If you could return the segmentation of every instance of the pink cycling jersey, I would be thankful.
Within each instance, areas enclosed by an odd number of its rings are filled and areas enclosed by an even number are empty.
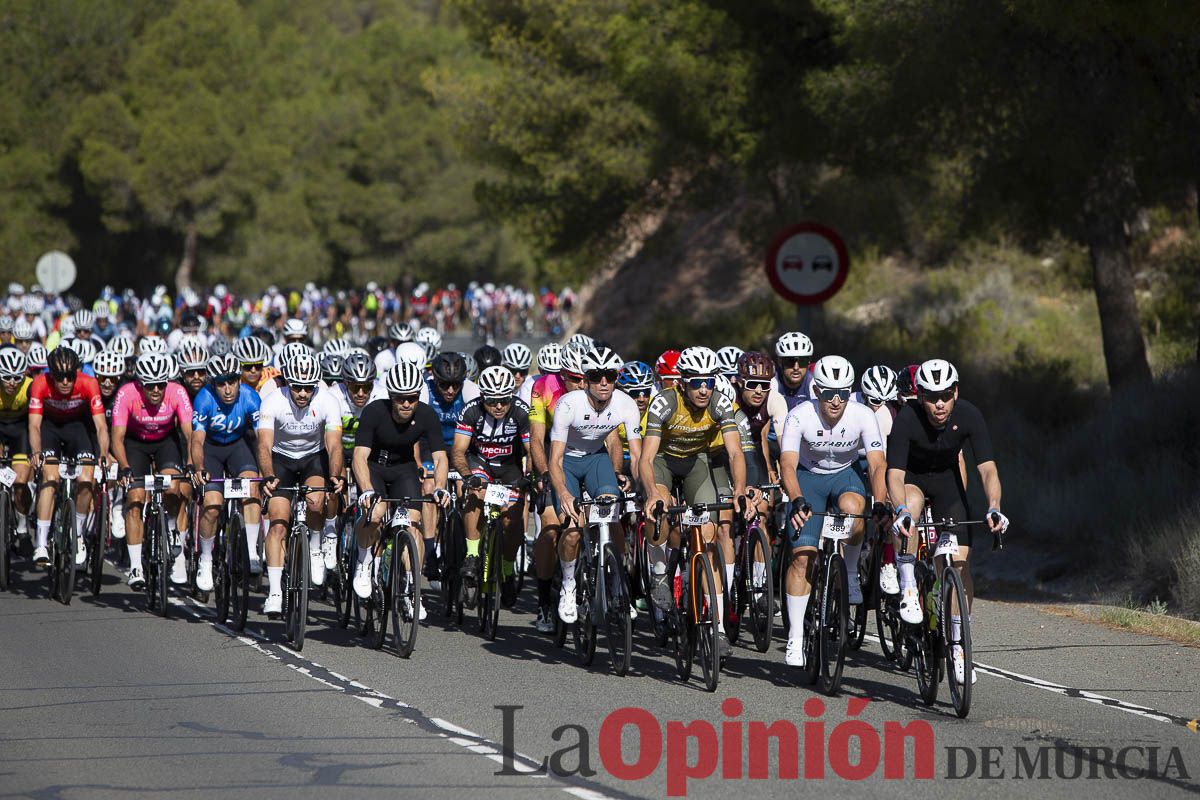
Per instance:
[[[176,421],[180,424],[190,424],[193,410],[185,389],[179,384],[171,381],[167,384],[162,402],[156,407],[148,407],[137,382],[129,382],[118,390],[113,409],[112,420],[113,427],[128,427],[128,435],[141,441],[156,442],[165,439],[175,427]]]

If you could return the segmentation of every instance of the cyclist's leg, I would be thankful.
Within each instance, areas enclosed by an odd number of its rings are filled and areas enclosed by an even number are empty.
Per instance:
[[[836,498],[839,509],[845,513],[861,515],[867,510],[867,493],[858,471],[852,467],[839,472],[831,489]],[[861,591],[858,569],[866,527],[863,519],[852,519],[851,524],[851,535],[843,544],[843,557],[846,565],[848,592],[850,596],[850,602],[854,604],[861,602]]]
[[[689,505],[698,503],[711,504],[717,503],[719,498],[718,474],[715,474],[707,453],[701,453],[691,460],[691,466],[683,481],[684,498]],[[701,533],[711,565],[715,567],[716,561],[711,554],[716,545],[717,527],[716,523],[711,522],[701,526]],[[722,595],[725,575],[716,575],[717,571],[714,567],[714,575],[718,595]]]
[[[268,594],[268,603],[274,598],[282,598],[282,575],[285,561],[286,537],[291,515],[291,505],[294,495],[294,491],[276,491],[267,504],[268,531],[264,548],[265,552],[269,585]],[[279,481],[279,486],[295,486],[301,481],[304,463],[272,453],[272,471]]]
[[[791,555],[785,580],[785,597],[789,618],[788,650],[787,659],[794,664],[802,663],[804,628],[804,617],[810,600],[812,588],[811,582],[813,567],[816,560],[823,518],[813,516],[797,531],[790,517],[786,521],[786,533],[791,545]],[[803,497],[815,514],[823,513],[828,509],[829,495],[827,477],[801,469],[796,472]]]
[[[723,574],[717,576],[718,592],[723,593],[724,587],[732,585],[734,568],[735,553],[732,532],[734,510],[719,511],[715,547],[720,547],[724,566]],[[733,495],[730,474],[727,464],[727,456],[723,452],[710,455],[711,462],[711,477],[719,502],[731,501]],[[714,574],[718,571],[714,560]]]
[[[563,582],[574,581],[574,574],[581,538],[581,530],[577,525],[564,529],[558,543],[558,556],[563,572]],[[565,454],[563,458],[563,469],[566,485],[576,498],[581,499],[585,488],[596,488],[596,486],[586,487],[586,477],[590,464],[588,458],[576,458]],[[561,514],[566,518],[566,510],[559,508]],[[615,476],[612,483],[615,485]]]

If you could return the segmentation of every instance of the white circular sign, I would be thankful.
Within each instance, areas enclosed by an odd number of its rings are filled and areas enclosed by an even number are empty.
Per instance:
[[[76,266],[70,256],[63,252],[55,250],[43,254],[39,259],[36,265],[35,271],[38,281],[45,291],[52,293],[62,293],[73,285],[77,276]]]
[[[821,303],[833,296],[841,287],[847,277],[849,264],[846,249],[840,237],[831,229],[815,223],[800,223],[782,231],[769,248],[765,265],[769,281],[777,293],[794,303],[803,304]]]

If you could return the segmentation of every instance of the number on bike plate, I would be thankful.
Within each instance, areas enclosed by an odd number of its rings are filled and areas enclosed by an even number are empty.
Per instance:
[[[620,507],[616,502],[609,504],[594,504],[589,507],[589,524],[617,524]]]
[[[165,491],[170,488],[171,476],[167,475],[146,475],[144,478],[144,486],[147,491],[160,490]]]
[[[838,517],[830,515],[825,517],[821,537],[837,541],[849,538],[850,534],[849,525],[846,517]]]
[[[118,475],[119,465],[115,462],[108,464],[106,475],[106,480],[113,481],[117,480]]]
[[[14,470],[9,467],[0,468],[0,483],[7,487],[12,487],[16,479],[16,474]]]
[[[244,499],[249,497],[249,481],[246,479],[224,479],[224,499]]]
[[[403,507],[397,509],[391,518],[390,524],[394,527],[402,527],[407,528],[411,526],[411,522],[408,509]]]
[[[637,513],[640,509],[639,509],[637,501],[632,499],[626,501],[624,508],[624,513],[629,514],[633,514]]]
[[[956,555],[960,552],[956,534],[946,532],[942,534],[938,540],[935,552],[935,556]]]
[[[703,525],[709,523],[711,519],[710,512],[706,511],[697,514],[690,510],[684,512],[682,516],[682,526],[689,527]]]
[[[507,487],[499,484],[489,484],[486,489],[485,498],[485,503],[489,505],[498,506],[505,506],[509,501],[509,492]]]

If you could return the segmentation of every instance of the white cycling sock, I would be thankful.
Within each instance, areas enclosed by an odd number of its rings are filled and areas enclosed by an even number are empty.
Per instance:
[[[909,588],[915,588],[916,584],[915,575],[915,560],[910,556],[902,556],[897,558],[897,562],[899,573],[899,583],[902,591]]]
[[[753,580],[755,586],[762,586],[765,582],[767,566],[765,562],[753,562]]]
[[[573,559],[569,561],[563,560],[562,559],[561,564],[563,575],[563,583],[574,581],[574,575],[576,560]]]
[[[718,631],[722,633],[724,632],[724,605],[723,601],[724,597],[724,593],[717,593],[715,596],[715,603],[717,611],[718,621]]]
[[[861,542],[854,545],[848,544],[844,545],[844,558],[848,575],[857,577],[859,569],[859,559],[863,546]]]
[[[323,527],[323,536],[326,538],[336,538],[336,520],[331,518],[326,520]]]
[[[83,538],[87,529],[88,514],[76,512],[75,515],[75,523],[76,533],[78,537]]]
[[[951,640],[957,643],[961,640],[961,615],[951,615],[950,623],[950,636]]]
[[[310,541],[310,550],[315,551],[319,551],[321,546],[321,539],[322,535],[320,531],[316,531],[314,532],[310,532],[309,543]]]
[[[283,571],[283,567],[272,567],[268,566],[267,569],[269,585],[269,594],[281,594],[281,584]]]
[[[260,528],[257,524],[245,527],[245,536],[247,544],[247,548],[251,559],[257,559],[259,555],[258,545],[259,541]]]
[[[135,568],[140,569],[142,565],[142,544],[128,544],[127,547],[131,568]]]
[[[803,626],[804,618],[810,595],[798,596],[786,594],[786,601],[789,617],[789,638],[798,641],[803,641]]]
[[[203,562],[207,562],[212,560],[212,556],[215,544],[215,538],[207,538],[200,537],[200,560]]]
[[[733,585],[734,579],[734,567],[731,563],[724,566],[724,589],[727,590]]]
[[[49,530],[51,525],[50,520],[39,520],[37,522],[35,538],[35,547],[46,547],[48,543]]]

